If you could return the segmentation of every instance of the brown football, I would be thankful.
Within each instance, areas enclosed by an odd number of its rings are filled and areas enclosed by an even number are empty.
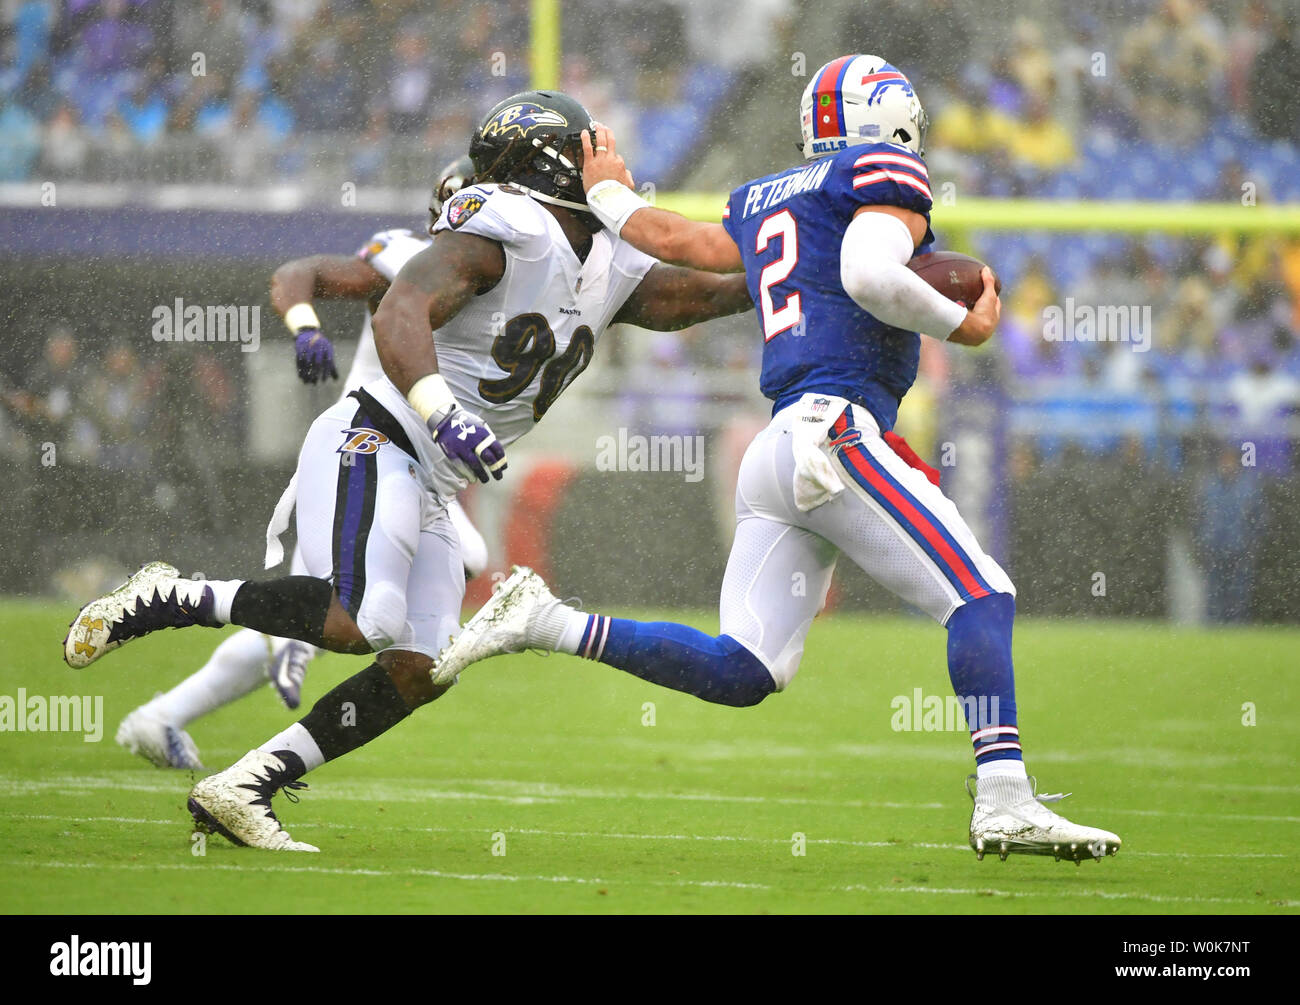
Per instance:
[[[909,268],[941,294],[969,308],[976,302],[984,290],[980,274],[984,264],[977,259],[957,252],[941,251],[913,257],[908,264]],[[1001,284],[995,273],[995,290],[1000,294]]]

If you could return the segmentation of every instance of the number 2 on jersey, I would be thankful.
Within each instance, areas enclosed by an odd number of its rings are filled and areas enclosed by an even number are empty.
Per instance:
[[[773,239],[779,238],[781,242],[781,255],[762,269],[759,283],[760,305],[765,341],[769,341],[777,335],[796,326],[801,318],[801,294],[797,291],[790,292],[781,307],[774,306],[772,287],[784,282],[791,274],[798,262],[798,245],[796,220],[788,209],[784,209],[763,220],[757,232],[755,253],[762,254]]]

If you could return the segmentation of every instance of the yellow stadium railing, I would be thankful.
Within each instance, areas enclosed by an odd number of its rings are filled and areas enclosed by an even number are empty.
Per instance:
[[[976,229],[1003,230],[1013,229],[1065,231],[1158,232],[1166,234],[1245,233],[1277,233],[1300,234],[1300,204],[1247,206],[1237,203],[1107,202],[964,197],[949,205],[936,205],[931,213],[935,226],[947,232],[964,232]],[[659,193],[655,205],[701,221],[720,221],[727,193]]]

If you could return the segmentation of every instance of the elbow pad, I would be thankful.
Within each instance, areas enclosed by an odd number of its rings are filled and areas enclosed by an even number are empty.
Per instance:
[[[842,239],[840,271],[843,288],[856,303],[882,322],[905,330],[921,332],[939,338],[945,338],[965,321],[967,308],[937,292],[905,265],[915,253],[911,232],[900,219],[886,213],[860,213],[852,220]]]

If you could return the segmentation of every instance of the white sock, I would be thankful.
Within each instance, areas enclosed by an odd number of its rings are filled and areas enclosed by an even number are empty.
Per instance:
[[[299,723],[294,723],[282,732],[261,745],[257,749],[270,753],[285,750],[289,750],[301,758],[307,771],[313,770],[325,762],[324,756],[317,744],[308,731]]]
[[[268,637],[246,628],[223,640],[204,666],[169,691],[156,697],[143,707],[170,724],[180,727],[251,692],[266,682],[270,651]]]
[[[1023,760],[1008,759],[990,761],[977,765],[977,779],[983,779],[993,777],[1027,778],[1027,774]]]
[[[240,580],[220,581],[216,580],[208,580],[203,584],[212,589],[214,600],[213,616],[224,625],[230,623],[232,605],[236,593],[244,582]]]
[[[556,603],[538,613],[537,620],[530,627],[530,635],[536,639],[538,645],[553,651],[571,654],[577,654],[590,616],[561,602]]]

